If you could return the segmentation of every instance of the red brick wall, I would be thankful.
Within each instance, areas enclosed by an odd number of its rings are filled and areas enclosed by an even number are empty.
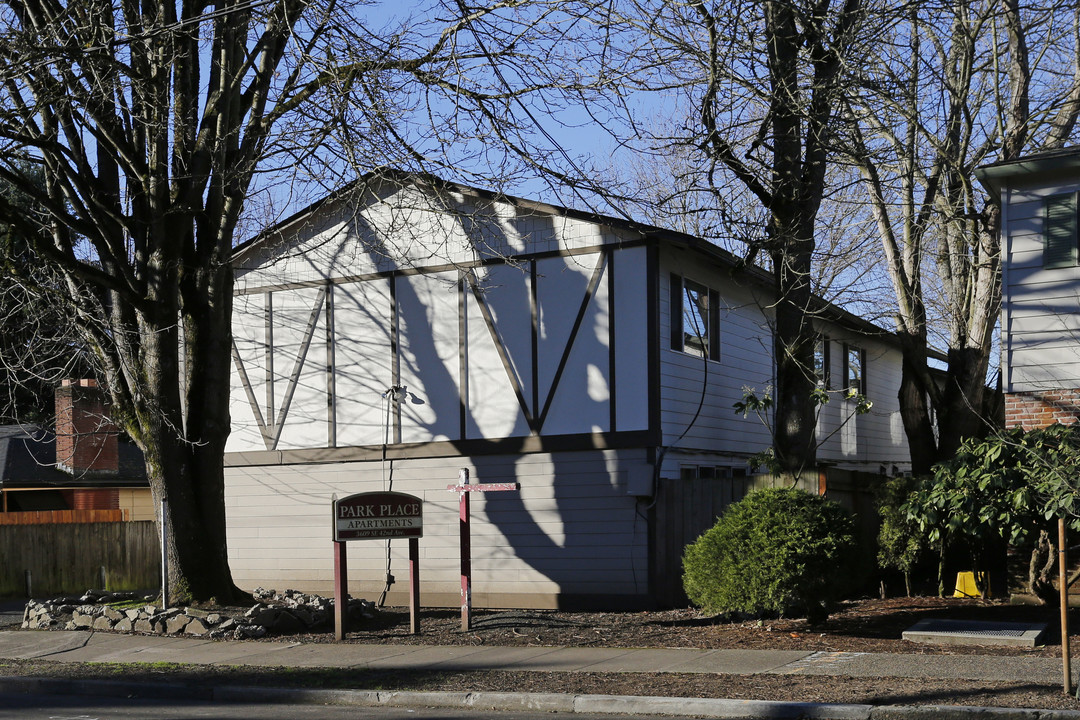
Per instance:
[[[118,471],[118,432],[106,415],[107,407],[101,392],[94,380],[81,380],[76,383],[67,380],[56,392],[56,456],[59,467],[76,475],[86,474],[115,475]]]
[[[1005,426],[1010,428],[1020,425],[1025,431],[1046,427],[1055,423],[1070,424],[1077,422],[1080,417],[1080,388],[1015,393],[1007,393],[1005,397]]]
[[[61,491],[71,510],[104,510],[119,509],[119,488],[103,488],[101,489],[74,489]]]

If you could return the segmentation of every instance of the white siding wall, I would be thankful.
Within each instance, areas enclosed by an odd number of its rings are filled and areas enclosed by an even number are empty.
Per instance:
[[[1023,185],[1010,189],[1005,196],[1006,265],[1002,324],[1005,392],[1020,392],[1059,387],[1080,387],[1080,267],[1043,268],[1043,246],[1045,213],[1044,200],[1048,195],[1079,190],[1080,185],[1075,184]]]
[[[396,299],[398,308],[400,385],[408,389],[408,395],[400,404],[401,426],[401,441],[407,443],[460,439],[460,396],[458,298],[456,273],[434,273],[398,277]],[[387,347],[379,354],[386,356],[391,348]]]
[[[446,252],[423,258],[433,271],[367,276],[379,263],[366,261],[384,245],[367,232],[299,240],[279,246],[280,256],[251,258],[238,272],[234,321],[235,349],[251,390],[244,388],[240,370],[234,371],[230,452],[380,445],[383,441],[413,443],[529,436],[531,432],[525,413],[543,422],[542,435],[565,435],[648,429],[647,338],[646,250],[640,246],[614,250],[615,261],[598,251],[476,266],[452,267],[458,235],[442,215],[432,219],[413,208],[403,214],[418,227],[416,244],[423,233],[444,233],[423,246],[430,250],[441,245]],[[569,246],[609,242],[618,239],[597,225],[559,217],[513,216],[500,246],[521,250],[518,240],[527,236],[530,251],[566,250]],[[388,236],[404,232],[398,214],[378,205],[352,214],[387,213]],[[403,402],[389,406],[383,395],[394,383],[408,390]],[[315,219],[299,229],[343,228],[342,221]],[[300,287],[262,285],[270,280],[320,282]],[[492,230],[473,227],[487,249]],[[401,250],[419,263],[415,247],[406,243]],[[317,217],[342,215],[340,203]],[[332,258],[321,268],[315,257],[331,251]],[[357,248],[365,241],[378,250],[369,253]],[[460,279],[474,275],[477,291]],[[618,354],[612,359],[612,322]],[[617,418],[612,428],[613,391]],[[267,387],[268,363],[273,377]]]
[[[614,288],[615,300],[615,342],[617,425],[618,431],[646,430],[649,426],[649,407],[647,351],[649,317],[652,310],[647,291],[649,267],[646,248],[641,247],[623,250],[613,255]]]
[[[390,283],[386,277],[368,281],[333,286],[334,340],[335,421],[337,446],[351,446],[394,439],[387,435],[387,408],[383,395],[393,383],[392,355],[388,350],[391,344],[392,326]]]
[[[544,434],[553,435],[610,431],[610,400],[608,314],[608,286],[605,276],[601,274],[573,344],[567,365],[558,379],[558,389],[552,393],[557,373],[591,280],[598,268],[606,272],[601,253],[545,259],[537,262],[539,401],[541,412],[550,395],[551,400],[543,429]],[[640,346],[643,363],[645,346]]]
[[[478,281],[491,316],[495,337],[485,321],[481,306],[474,293],[466,292],[468,346],[468,395],[467,438],[522,437],[530,432],[515,390],[515,386],[523,392],[526,405],[531,411],[532,361],[532,335],[530,318],[529,275],[527,269],[516,265],[491,265],[477,270]],[[504,350],[509,369],[505,368],[495,338]]]
[[[871,338],[857,336],[834,327],[824,326],[822,330],[831,343],[830,356],[831,384],[830,401],[821,408],[818,423],[819,461],[834,462],[844,468],[875,472],[884,464],[889,471],[893,464],[905,469],[911,462],[899,409],[899,393],[902,357],[898,349]],[[856,416],[854,403],[843,398],[843,355],[845,342],[865,350],[866,398],[873,404],[869,413]]]
[[[459,603],[458,495],[444,489],[457,481],[458,466],[470,468],[473,482],[521,482],[520,492],[472,493],[473,590],[478,606],[519,604],[553,608],[556,594],[608,596],[646,594],[648,528],[635,511],[635,499],[627,495],[627,478],[645,466],[645,451],[597,451],[505,457],[410,460],[391,464],[359,463],[278,467],[226,468],[226,504],[229,521],[229,557],[235,581],[244,589],[259,587],[290,588],[327,593],[333,586],[330,497],[388,488],[423,498],[425,536],[420,539],[422,604],[454,607]],[[381,591],[385,572],[385,541],[353,541],[348,544],[350,588],[353,595],[375,599]],[[392,567],[398,593],[407,592],[407,541],[391,543]]]
[[[710,268],[694,255],[666,254],[661,256],[659,286],[660,318],[660,355],[661,415],[664,445],[671,445],[686,431],[678,446],[685,449],[702,448],[741,459],[771,446],[771,436],[767,428],[752,414],[745,419],[734,411],[733,405],[741,399],[745,388],[755,388],[760,395],[772,384],[771,334],[766,317],[750,289],[738,286],[725,271]],[[671,349],[670,276],[673,272],[720,292],[720,357],[718,361],[709,361]],[[699,405],[706,375],[705,396],[700,415],[687,432]],[[677,477],[678,469],[665,462],[665,474]]]
[[[773,440],[768,429],[753,412],[744,419],[732,406],[742,398],[745,387],[762,394],[774,383],[768,299],[757,295],[755,290],[741,286],[726,272],[710,271],[698,258],[674,252],[662,255],[660,279],[661,409],[665,445],[673,443],[693,420],[701,395],[706,363],[701,358],[671,349],[670,273],[674,273],[720,292],[720,360],[709,362],[704,404],[699,418],[676,446],[682,450],[669,454],[663,470],[665,477],[677,477],[679,462],[706,463],[707,456],[694,456],[694,451],[706,451],[733,459],[714,461],[720,465],[738,464],[738,460],[768,448]],[[897,398],[900,380],[901,356],[898,349],[875,339],[860,336],[824,324],[819,328],[830,340],[831,386],[836,390],[821,411],[818,424],[819,460],[834,463],[843,468],[877,472],[881,465],[907,467],[910,461]],[[841,398],[844,341],[866,349],[867,397],[874,403],[870,414],[855,417],[853,404]]]

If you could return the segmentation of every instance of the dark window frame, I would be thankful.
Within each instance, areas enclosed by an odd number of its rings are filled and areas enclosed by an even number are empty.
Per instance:
[[[670,274],[670,317],[671,331],[670,346],[672,350],[718,362],[721,357],[719,311],[719,293],[702,283],[687,279],[675,273]],[[702,320],[704,334],[701,351],[688,346],[686,327],[688,318],[685,312],[686,303],[689,299],[686,294],[692,291],[699,297],[705,297],[705,312],[701,314],[699,306],[698,317],[705,316]]]
[[[1076,192],[1054,194],[1044,199],[1043,266],[1048,269],[1075,267],[1080,259],[1080,232],[1078,232],[1078,197]]]
[[[814,372],[818,385],[826,390],[831,390],[831,343],[828,337],[823,335],[818,335],[815,342],[814,353]],[[820,356],[820,367],[818,362]]]
[[[843,375],[844,383],[842,388],[846,391],[852,390],[867,397],[867,354],[865,348],[844,342],[843,369]],[[857,377],[857,383],[853,382],[852,369],[850,361],[853,353],[857,354],[859,369],[859,373]]]

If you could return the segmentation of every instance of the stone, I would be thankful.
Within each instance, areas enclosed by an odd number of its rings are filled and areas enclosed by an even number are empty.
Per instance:
[[[94,617],[78,610],[72,614],[72,622],[75,628],[91,628],[94,622]]]
[[[148,619],[139,619],[134,624],[134,629],[136,632],[147,633],[155,633],[156,631],[153,623]]]
[[[126,618],[124,613],[110,606],[106,606],[102,611],[103,616],[114,623]]]
[[[165,632],[168,634],[174,634],[182,632],[191,621],[191,619],[183,615],[177,615],[168,618],[165,622]]]
[[[240,639],[255,639],[264,637],[267,633],[266,628],[258,625],[244,625],[238,627],[236,630],[236,636]]]
[[[313,615],[304,605],[298,605],[290,610],[290,613],[306,627],[310,627],[314,624]]]
[[[248,612],[247,616],[253,624],[268,628],[275,625],[279,616],[283,611],[277,608],[263,608],[255,613]]]
[[[129,618],[125,617],[114,624],[112,629],[117,632],[123,632],[127,633],[133,631],[133,621]]]
[[[91,626],[97,630],[112,630],[113,628],[114,622],[103,615],[96,618]]]
[[[304,632],[308,627],[298,618],[289,611],[282,610],[278,615],[273,624],[266,628],[278,634],[292,634]]]
[[[188,624],[183,629],[184,634],[199,636],[206,635],[209,631],[208,627],[201,618],[192,618]]]

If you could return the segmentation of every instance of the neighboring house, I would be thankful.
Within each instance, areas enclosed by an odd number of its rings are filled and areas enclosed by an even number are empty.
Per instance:
[[[15,522],[83,521],[102,516],[78,511],[109,510],[116,520],[153,520],[154,516],[142,453],[131,443],[120,439],[118,431],[108,419],[100,391],[92,379],[74,382],[66,381],[56,394],[56,433],[32,426],[0,426],[0,513],[0,524]],[[26,513],[41,513],[31,517]]]
[[[977,169],[977,177],[993,196],[1001,197],[1002,259],[1001,365],[1006,407],[1006,427],[1042,428],[1055,422],[1072,423],[1080,416],[1080,263],[1078,257],[1078,193],[1080,189],[1080,148],[1072,147],[990,165]]]
[[[425,534],[420,543],[423,605],[459,606],[458,496],[445,489],[467,467],[475,482],[520,482],[521,490],[473,496],[473,597],[478,606],[527,607],[647,605],[668,601],[678,593],[682,547],[748,488],[748,458],[772,445],[767,424],[732,409],[748,387],[764,393],[773,381],[770,276],[709,243],[682,234],[432,180],[383,172],[351,185],[243,245],[235,252],[233,430],[225,454],[229,554],[234,578],[242,587],[286,587],[326,592],[333,586],[330,497],[387,489],[415,494],[425,501]],[[893,335],[821,302],[819,374],[834,396],[819,419],[820,490],[857,472],[895,474],[910,466],[897,400],[901,360]],[[383,542],[349,543],[352,594],[376,597],[383,588],[389,554]],[[390,570],[398,579],[390,601],[403,601],[407,568],[404,542],[391,546]],[[860,417],[842,394],[847,386],[863,392],[875,405]]]

